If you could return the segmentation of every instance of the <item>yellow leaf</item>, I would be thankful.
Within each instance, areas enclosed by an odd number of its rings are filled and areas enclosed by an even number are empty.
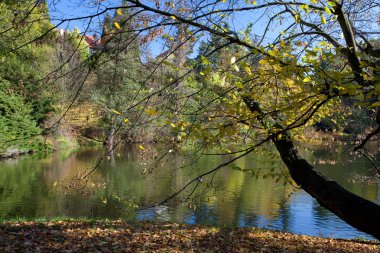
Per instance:
[[[300,22],[300,16],[298,15],[294,15],[295,22],[298,23]]]
[[[273,67],[273,69],[277,72],[278,72],[282,71],[282,67],[278,64],[274,64]]]
[[[126,124],[130,121],[129,120],[128,118],[125,118],[124,121]]]
[[[321,20],[322,24],[326,25],[324,24],[326,24],[326,19],[322,14],[321,16]]]
[[[122,15],[122,10],[121,9],[117,9],[116,13],[119,15]]]
[[[171,123],[170,124],[174,129],[176,127],[175,124]]]
[[[149,109],[145,110],[146,113],[153,116],[157,114],[157,111],[156,111],[152,109]]]
[[[111,110],[112,112],[118,115],[121,115],[121,113],[115,110]]]
[[[146,150],[143,146],[139,145],[141,146],[137,146],[142,150]]]
[[[270,56],[275,57],[275,55],[276,55],[274,51],[270,50],[266,53]]]
[[[292,79],[288,78],[286,80],[286,84],[290,87],[292,87],[294,85],[294,81]]]
[[[57,186],[58,182],[56,180],[53,184],[53,187]]]
[[[171,19],[176,20],[176,17],[174,16],[170,16]]]
[[[121,27],[119,23],[118,22],[114,22],[114,24],[117,29],[121,29]]]
[[[311,81],[310,77],[307,77],[303,79],[303,83],[304,81],[306,83]]]
[[[326,6],[324,9],[327,14],[330,15],[332,14],[331,10],[329,10],[331,9]]]
[[[265,59],[261,59],[259,62],[260,65],[262,65],[266,64],[267,61]]]
[[[231,60],[231,64],[234,64],[236,61],[236,57],[232,57]]]
[[[235,63],[233,66],[236,71],[239,72],[239,68]]]
[[[252,75],[252,72],[250,68],[249,67],[245,67],[244,69],[248,75]]]
[[[373,107],[375,107],[380,106],[380,102],[376,102],[371,105]]]

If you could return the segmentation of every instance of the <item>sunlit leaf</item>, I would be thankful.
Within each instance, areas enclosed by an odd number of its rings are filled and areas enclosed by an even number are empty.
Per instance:
[[[156,111],[152,109],[149,109],[145,110],[146,113],[153,116],[157,114],[157,111]]]
[[[311,81],[311,78],[309,77],[307,77],[303,79],[303,83],[304,81],[306,83]]]
[[[111,111],[116,114],[119,115],[120,115],[122,114],[118,111],[112,109]]]
[[[248,67],[244,67],[244,69],[247,74],[251,76],[252,74],[252,72],[250,68]]]
[[[236,82],[235,85],[236,87],[242,89],[243,88],[243,84],[240,82]]]
[[[331,10],[329,10],[331,9],[326,6],[324,9],[327,14],[330,15],[332,14]]]
[[[226,77],[225,75],[221,80],[220,85],[223,87],[225,85]]]
[[[321,20],[322,24],[326,25],[324,24],[326,24],[326,19],[323,14],[322,16],[321,14]]]
[[[209,60],[205,57],[202,55],[201,57],[203,64],[208,65],[210,64]]]

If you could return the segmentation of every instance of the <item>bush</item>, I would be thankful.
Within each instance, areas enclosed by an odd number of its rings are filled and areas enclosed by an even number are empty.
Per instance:
[[[33,120],[32,113],[32,109],[30,105],[24,102],[22,97],[8,89],[9,85],[6,81],[0,81],[0,134],[1,138],[0,143],[0,154],[5,152],[7,149],[34,150],[41,148],[41,142],[37,136],[41,133],[41,129],[36,126],[36,122]]]

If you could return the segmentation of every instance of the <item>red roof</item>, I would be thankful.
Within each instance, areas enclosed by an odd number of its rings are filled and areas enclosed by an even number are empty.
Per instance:
[[[97,37],[86,35],[85,34],[85,38],[84,36],[85,42],[90,46],[88,47],[93,48],[95,49],[100,47],[101,45],[101,40],[96,38]]]

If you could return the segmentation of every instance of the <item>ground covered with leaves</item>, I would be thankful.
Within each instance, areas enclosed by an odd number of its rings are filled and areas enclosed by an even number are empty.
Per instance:
[[[221,228],[173,224],[141,223],[131,224],[120,221],[59,221],[55,222],[6,222],[0,223],[0,252],[356,252],[367,252],[380,252],[380,243],[375,242],[332,239],[327,239],[259,229],[237,228]]]

